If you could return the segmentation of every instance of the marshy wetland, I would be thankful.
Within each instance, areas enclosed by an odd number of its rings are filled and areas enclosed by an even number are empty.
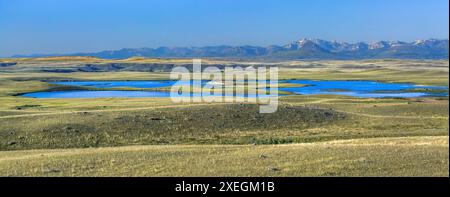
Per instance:
[[[448,120],[449,113],[448,90],[448,60],[423,61],[415,60],[310,61],[252,62],[228,60],[204,60],[205,64],[225,66],[260,64],[278,66],[280,80],[292,84],[280,83],[280,90],[299,94],[287,94],[279,98],[280,105],[277,112],[272,114],[260,114],[257,109],[259,105],[250,103],[174,103],[167,97],[150,96],[129,98],[81,98],[77,92],[69,99],[64,97],[51,99],[26,97],[26,94],[84,91],[92,92],[113,91],[166,93],[164,88],[170,83],[168,69],[176,65],[190,65],[191,59],[156,59],[134,58],[123,60],[107,60],[85,57],[56,57],[46,58],[0,59],[9,66],[0,67],[0,176],[7,176],[449,176]],[[87,65],[101,66],[101,70],[84,70]],[[108,64],[123,65],[119,71]],[[375,96],[366,94],[398,94],[385,96]],[[348,94],[350,86],[350,92],[367,95],[360,96]],[[314,84],[310,83],[330,83],[335,84]],[[128,71],[127,66],[134,70]]]

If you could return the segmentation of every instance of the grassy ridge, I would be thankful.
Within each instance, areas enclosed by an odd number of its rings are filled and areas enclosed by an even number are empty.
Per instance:
[[[257,105],[224,104],[215,105],[183,106],[127,111],[89,111],[65,114],[61,113],[46,115],[28,115],[20,117],[3,117],[0,121],[2,125],[0,132],[4,136],[0,140],[0,150],[16,149],[85,147],[114,146],[132,144],[169,144],[192,143],[262,143],[266,140],[271,143],[281,143],[285,142],[281,136],[287,136],[286,131],[301,130],[328,125],[345,117],[344,115],[327,109],[316,109],[298,106],[281,106],[277,112],[272,114],[259,114],[259,109]]]
[[[413,136],[448,135],[448,101],[430,99],[362,99],[334,96],[288,96],[282,98],[278,111],[273,114],[259,115],[257,105],[225,104],[220,103],[191,105],[181,104],[173,105],[169,99],[99,99],[94,102],[87,102],[91,99],[75,99],[68,103],[65,99],[36,99],[22,106],[21,110],[2,110],[0,133],[0,148],[6,150],[40,148],[99,147],[135,144],[248,144],[254,143],[261,144],[305,142],[355,138]]]

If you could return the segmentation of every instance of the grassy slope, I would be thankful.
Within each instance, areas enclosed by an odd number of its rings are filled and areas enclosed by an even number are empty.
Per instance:
[[[408,137],[406,138],[385,138],[350,140],[323,142],[302,144],[253,146],[249,145],[179,145],[145,146],[133,146],[110,148],[41,150],[0,152],[0,174],[7,176],[445,176],[449,177],[449,137]]]
[[[0,148],[5,150],[40,148],[100,147],[133,144],[256,144],[322,141],[327,140],[378,137],[448,135],[448,101],[429,99],[423,101],[415,99],[352,99],[347,97],[325,96],[290,96],[282,99],[279,109],[275,114],[259,115],[257,106],[233,104],[209,104],[173,105],[169,99],[103,99],[92,102],[87,99],[77,99],[70,102],[66,100],[35,100],[26,104],[31,107],[18,110],[13,109],[0,111],[0,132],[2,136]]]

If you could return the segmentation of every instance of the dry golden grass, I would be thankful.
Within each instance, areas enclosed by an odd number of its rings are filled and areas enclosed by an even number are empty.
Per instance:
[[[174,145],[152,146],[133,146],[109,148],[68,149],[16,151],[0,152],[0,175],[5,176],[445,176],[449,176],[449,140],[447,135],[446,137],[422,137],[388,138],[348,140],[301,144],[277,145]]]
[[[13,96],[19,93],[50,90],[56,87],[45,82],[55,80],[138,80],[169,79],[169,73],[159,72],[78,72],[67,73],[43,72],[42,68],[76,68],[85,63],[120,63],[191,64],[191,59],[171,59],[131,58],[123,60],[106,60],[88,57],[53,57],[39,58],[1,59],[0,62],[17,62],[17,65],[0,68],[0,123],[1,148],[8,151],[0,151],[0,176],[448,176],[449,157],[448,152],[448,98],[380,99],[365,99],[331,95],[297,96],[287,96],[279,99],[283,107],[280,117],[263,118],[262,124],[268,124],[267,128],[244,123],[259,120],[254,114],[237,113],[235,108],[225,108],[225,104],[204,104],[196,105],[174,104],[167,98],[38,99]],[[307,79],[376,80],[392,82],[410,82],[427,85],[448,85],[448,61],[396,60],[331,61],[245,62],[226,60],[203,60],[208,64],[232,64],[249,65],[253,64],[280,65],[280,79]],[[313,111],[317,109],[331,111],[335,114],[342,114],[345,118],[324,123],[320,115],[304,124],[301,117],[290,115],[284,120],[282,114],[297,107]],[[226,127],[226,122],[239,124],[239,128]],[[218,109],[222,111],[223,118],[216,119]],[[190,121],[194,116],[201,117],[200,122]],[[76,147],[76,149],[50,149],[48,148]],[[285,145],[258,145],[279,143]],[[177,128],[174,123],[186,126]],[[166,116],[155,122],[161,115]],[[202,132],[194,132],[202,128]]]

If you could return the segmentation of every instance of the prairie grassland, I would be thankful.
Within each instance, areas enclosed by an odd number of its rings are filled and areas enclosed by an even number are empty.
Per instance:
[[[77,99],[70,103],[60,99],[37,99],[24,105],[21,103],[22,110],[11,109],[3,111],[0,117],[2,138],[0,148],[4,150],[39,148],[60,148],[116,146],[134,144],[255,144],[268,144],[322,141],[329,140],[376,137],[425,136],[448,135],[448,101],[429,99],[419,101],[412,99],[355,99],[332,96],[288,96],[281,99],[281,103],[277,112],[273,114],[258,114],[258,106],[250,104],[210,104],[172,105],[169,99],[99,99],[91,103],[88,99]],[[16,111],[21,111],[21,113],[10,114]],[[49,103],[35,101],[44,100]]]
[[[11,151],[0,152],[0,174],[4,176],[445,176],[449,177],[449,138],[445,137],[415,137],[360,139],[310,143],[304,144],[270,145],[170,145],[131,146],[108,148],[66,149]]]
[[[291,95],[281,97],[279,110],[275,114],[262,115],[257,112],[258,104],[205,103],[177,104],[166,98],[107,98],[85,99],[39,99],[16,96],[21,93],[74,88],[63,86],[51,85],[46,81],[69,80],[134,80],[169,79],[168,72],[135,72],[129,71],[56,73],[43,70],[49,68],[76,68],[83,64],[114,63],[189,64],[191,60],[181,59],[157,59],[135,58],[124,60],[105,60],[93,58],[59,57],[55,58],[21,59],[0,59],[4,62],[18,62],[16,66],[0,67],[0,176],[448,176],[448,126],[449,108],[448,97],[403,99],[399,98],[359,98],[331,95]],[[280,66],[279,79],[356,80],[377,80],[391,82],[410,82],[425,85],[448,85],[448,61],[372,60],[362,61],[312,61],[270,62],[266,64]],[[228,64],[253,65],[261,62],[237,62],[230,60],[204,60],[210,64]]]

